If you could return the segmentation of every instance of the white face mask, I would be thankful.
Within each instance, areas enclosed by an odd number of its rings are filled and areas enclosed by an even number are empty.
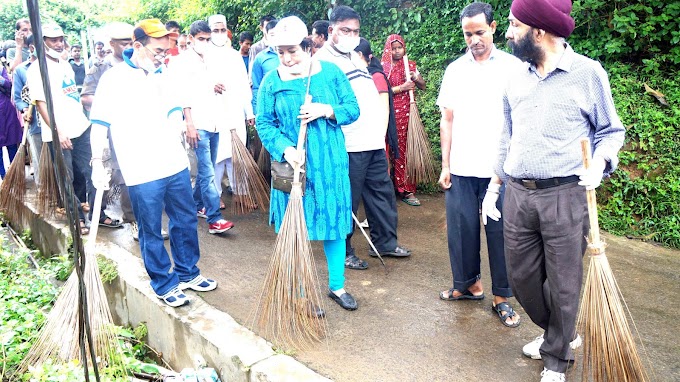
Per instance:
[[[57,51],[46,46],[45,47],[45,54],[50,57],[57,60],[60,60],[61,58],[62,53],[57,52]]]
[[[348,53],[354,50],[359,44],[360,40],[360,36],[338,36],[338,41],[335,45],[335,48],[339,51],[343,53]]]
[[[202,41],[194,40],[193,44],[191,46],[193,47],[194,51],[200,55],[204,54],[208,48],[208,41]]]
[[[211,36],[211,40],[213,44],[220,47],[225,45],[229,39],[227,34],[221,33],[212,33]]]
[[[150,59],[144,55],[143,54],[139,54],[139,58],[137,61],[138,67],[144,70],[149,74],[154,73],[159,69],[155,66],[154,60]]]

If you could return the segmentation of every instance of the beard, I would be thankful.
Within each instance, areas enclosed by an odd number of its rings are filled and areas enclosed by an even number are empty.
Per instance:
[[[544,57],[544,52],[535,42],[532,36],[533,28],[519,39],[508,40],[507,45],[512,49],[512,54],[521,60],[535,65],[543,61]]]

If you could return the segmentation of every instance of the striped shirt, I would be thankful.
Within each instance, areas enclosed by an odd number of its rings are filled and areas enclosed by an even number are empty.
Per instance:
[[[387,127],[384,123],[382,112],[385,106],[382,102],[376,86],[371,76],[368,72],[365,62],[353,51],[348,54],[343,54],[337,51],[328,42],[313,56],[317,59],[334,63],[344,72],[348,79],[359,104],[360,114],[359,119],[354,123],[341,126],[345,137],[346,148],[348,152],[360,152],[385,149],[385,136]]]
[[[510,79],[504,98],[504,109],[505,121],[495,171],[504,182],[509,177],[524,179],[544,179],[574,175],[582,166],[580,140],[584,137],[590,138],[594,156],[603,157],[607,163],[605,174],[610,174],[618,164],[617,154],[624,141],[625,129],[615,110],[607,74],[599,63],[577,53],[566,43],[566,49],[555,70],[541,78],[534,65],[525,64],[526,68],[521,74]]]

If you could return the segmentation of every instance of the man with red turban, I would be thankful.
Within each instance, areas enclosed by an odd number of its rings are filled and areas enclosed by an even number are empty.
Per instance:
[[[613,173],[618,163],[617,154],[623,143],[625,130],[615,110],[607,75],[599,63],[576,53],[565,40],[573,31],[575,24],[570,14],[572,5],[570,0],[513,0],[506,37],[514,55],[526,62],[523,71],[510,78],[504,99],[505,126],[501,138],[496,168],[482,205],[483,214],[495,220],[500,219],[500,212],[495,208],[500,183],[505,181],[506,187],[503,209],[505,252],[509,281],[515,296],[533,322],[544,330],[543,334],[523,348],[525,356],[543,360],[542,382],[565,381],[565,372],[574,359],[572,350],[582,342],[575,329],[583,271],[582,265],[589,225],[585,190],[598,187],[603,177]],[[588,137],[592,144],[593,158],[591,166],[586,171],[582,164],[580,140]]]

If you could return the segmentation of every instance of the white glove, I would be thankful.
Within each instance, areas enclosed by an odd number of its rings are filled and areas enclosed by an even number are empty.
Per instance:
[[[298,151],[295,147],[290,146],[284,150],[284,160],[294,167],[300,167],[304,164],[305,158],[303,152]]]
[[[333,110],[332,106],[328,104],[314,103],[310,103],[306,104],[303,104],[300,109],[300,114],[298,118],[303,120],[306,124],[316,119],[321,118],[330,118],[333,114]]]
[[[101,159],[93,159],[91,163],[92,170],[91,177],[93,185],[97,190],[108,190],[111,176],[106,170]]]
[[[593,157],[591,161],[590,167],[588,169],[582,168],[576,173],[580,178],[579,185],[584,186],[588,190],[593,190],[597,188],[601,183],[604,175],[604,171],[606,167],[606,160],[601,157]]]
[[[496,203],[500,195],[500,189],[501,185],[496,183],[491,182],[488,186],[487,191],[483,200],[482,205],[482,220],[484,225],[487,225],[487,216],[495,221],[499,221],[501,217],[501,212],[496,208]]]

